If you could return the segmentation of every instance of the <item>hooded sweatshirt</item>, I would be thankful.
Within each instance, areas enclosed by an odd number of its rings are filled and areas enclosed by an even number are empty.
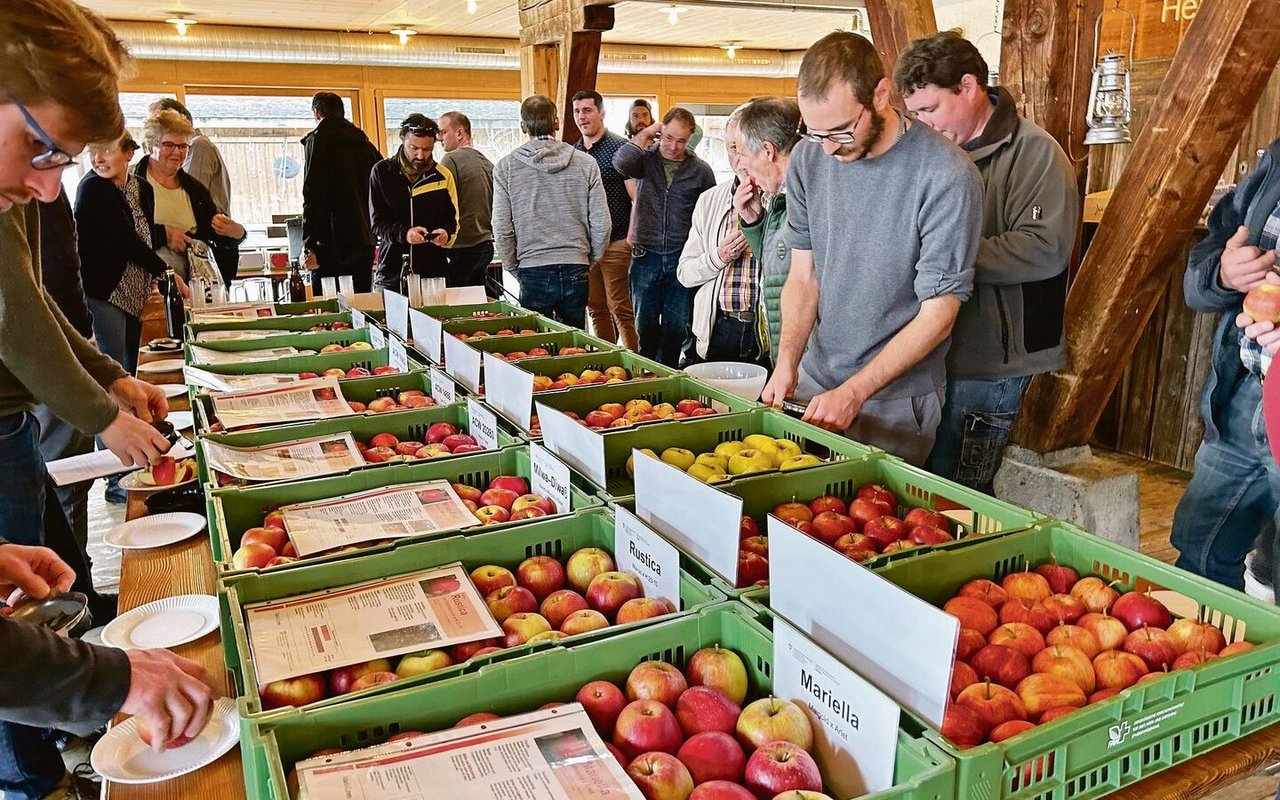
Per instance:
[[[599,168],[594,158],[566,143],[548,138],[537,138],[529,141],[500,161],[494,170],[493,228],[495,251],[505,270],[514,272],[518,269],[554,265],[590,265],[601,258],[609,242],[611,223],[609,207]]]

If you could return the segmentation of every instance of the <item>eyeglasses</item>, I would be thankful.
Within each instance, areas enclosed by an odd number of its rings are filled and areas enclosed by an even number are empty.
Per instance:
[[[40,171],[60,169],[68,165],[74,160],[74,156],[58,147],[32,116],[26,107],[15,98],[11,98],[12,103],[16,106],[35,135],[45,147],[45,151],[36,155],[30,159],[30,164],[33,169]]]
[[[864,107],[862,112],[855,121],[852,127],[847,130],[824,134],[811,133],[803,125],[798,133],[801,138],[821,145],[828,142],[840,145],[852,144],[856,139],[855,132],[863,117],[869,109]]]
[[[439,130],[436,126],[417,126],[413,127],[407,127],[403,129],[402,136],[411,135],[419,137],[423,137],[438,138]]]
[[[170,153],[176,151],[187,152],[190,148],[190,143],[185,143],[165,142],[163,141],[158,144],[162,153]]]

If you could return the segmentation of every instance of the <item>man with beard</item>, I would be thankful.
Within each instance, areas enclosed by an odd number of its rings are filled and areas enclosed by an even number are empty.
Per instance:
[[[782,295],[781,339],[775,371],[762,394],[762,401],[780,408],[789,397],[806,405],[804,420],[886,450],[918,466],[930,453],[941,414],[949,337],[959,309],[971,293],[982,212],[982,184],[977,170],[964,153],[925,125],[913,124],[890,105],[891,85],[872,43],[853,33],[835,32],[818,41],[805,55],[798,76],[798,100],[807,131],[792,153],[787,178],[788,241],[793,257]]]
[[[374,165],[370,178],[371,226],[380,243],[376,282],[379,287],[402,290],[403,272],[428,277],[448,277],[450,273],[445,248],[451,247],[457,232],[459,215],[456,184],[452,171],[434,161],[433,150],[440,130],[434,121],[422,114],[413,113],[400,124],[401,146],[394,155]]]

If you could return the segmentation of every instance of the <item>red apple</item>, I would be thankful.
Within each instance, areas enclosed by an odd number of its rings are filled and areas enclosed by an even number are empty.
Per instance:
[[[575,612],[588,609],[589,605],[584,597],[572,590],[568,589],[561,589],[547,596],[542,602],[539,608],[539,613],[558,631],[567,617]]]
[[[1168,668],[1178,656],[1177,649],[1168,633],[1162,629],[1145,626],[1128,634],[1122,645],[1123,650],[1138,656],[1143,660],[1150,672],[1161,671]]]
[[[565,588],[565,568],[554,558],[544,555],[535,555],[524,560],[518,565],[515,575],[518,584],[530,590],[540,602],[555,592]]]
[[[977,713],[967,707],[952,703],[947,706],[944,716],[943,723],[940,729],[941,733],[959,749],[965,749],[982,744],[985,740],[988,728]]]
[[[999,619],[1002,624],[1017,622],[1029,624],[1044,635],[1059,624],[1058,620],[1047,610],[1042,602],[1029,600],[1024,598],[1012,598],[1001,606],[999,613]]]
[[[956,704],[969,708],[975,712],[989,729],[1011,720],[1027,719],[1027,711],[1022,701],[1014,691],[1001,685],[991,683],[989,680],[973,684],[962,690],[956,698]]]
[[[990,679],[999,684],[1008,688],[1013,688],[1031,672],[1029,661],[1021,652],[1002,645],[988,645],[973,656],[970,663],[979,679]]]
[[[1189,668],[1213,659],[1217,658],[1217,656],[1205,650],[1184,652],[1175,659],[1171,667],[1174,670]]]
[[[487,648],[498,649],[498,645],[502,644],[502,639],[497,637],[475,641],[457,644],[449,648],[449,656],[453,663],[461,664],[478,655]]]
[[[980,650],[988,644],[987,638],[977,631],[962,627],[959,632],[955,658],[959,660],[967,662]]]
[[[298,562],[297,558],[293,557],[277,556],[269,561],[265,566],[267,568],[272,568],[288,564]]]
[[[848,515],[853,518],[860,528],[873,519],[883,516],[893,515],[894,510],[889,504],[875,499],[860,498],[853,501],[849,506]]]
[[[966,663],[958,660],[953,662],[950,684],[950,697],[953,701],[962,690],[978,682],[977,673]]]
[[[1044,711],[1062,706],[1082,707],[1087,701],[1086,693],[1075,683],[1063,677],[1052,674],[1033,673],[1022,680],[1015,690],[1025,706],[1028,717],[1039,717]]]
[[[1120,620],[1130,632],[1145,627],[1167,629],[1172,622],[1171,614],[1163,604],[1146,593],[1131,591],[1118,598],[1111,608],[1111,615]]]
[[[514,502],[521,496],[510,490],[500,488],[496,489],[492,488],[483,492],[479,501],[481,506],[489,506],[496,505],[501,507],[511,512]]]
[[[740,540],[755,536],[761,535],[761,530],[758,523],[751,516],[743,515],[740,521],[740,525],[739,536]]]
[[[480,489],[461,483],[454,483],[450,486],[461,500],[468,500],[479,505],[483,493]]]
[[[917,525],[910,529],[907,540],[918,546],[931,546],[940,545],[952,541],[952,537],[941,529],[933,526]]]
[[[570,613],[563,621],[559,629],[563,633],[571,636],[605,628],[610,626],[609,620],[601,613],[592,609],[586,609]]]
[[[1045,609],[1061,624],[1073,624],[1089,611],[1079,599],[1070,594],[1060,593],[1053,595],[1041,602]]]
[[[806,522],[812,522],[814,515],[808,506],[793,500],[793,501],[781,504],[775,507],[772,513],[782,521],[792,524],[803,521]]]
[[[494,720],[501,719],[500,716],[491,712],[476,712],[463,717],[454,724],[453,728],[460,728],[483,723]],[[394,741],[397,737],[393,737],[387,741]]]
[[[1022,599],[1032,601],[1041,601],[1049,597],[1053,592],[1046,578],[1040,574],[1027,570],[1008,574],[1004,577],[1001,584],[1011,599]]]
[[[259,542],[244,545],[238,548],[232,555],[233,568],[239,570],[259,568],[264,567],[272,560],[277,557],[277,552],[269,545]]]
[[[734,733],[741,710],[739,705],[715,689],[708,686],[692,686],[679,695],[674,707],[682,732],[687,736],[709,731],[717,731],[729,734]]]
[[[988,604],[980,600],[969,597],[956,597],[947,601],[943,610],[960,621],[961,627],[973,629],[987,637],[999,626],[997,612]]]
[[[1168,628],[1168,634],[1180,653],[1184,653],[1203,650],[1210,654],[1217,654],[1226,646],[1225,637],[1220,629],[1209,623],[1202,623],[1188,618],[1174,621]]]
[[[768,537],[764,536],[754,536],[739,540],[739,549],[748,552],[752,552],[763,557],[767,558],[769,545]]]
[[[1049,709],[1041,713],[1039,717],[1039,724],[1046,724],[1059,717],[1064,716],[1077,710],[1077,706],[1062,706]]]
[[[386,432],[373,435],[369,441],[370,448],[385,447],[394,449],[399,442],[398,438],[392,434]]]
[[[694,781],[687,767],[672,754],[665,752],[648,752],[637,757],[627,766],[627,773],[639,788],[647,800],[686,800],[693,790]]]
[[[683,741],[678,723],[671,709],[659,701],[642,699],[630,703],[621,710],[615,725],[612,742],[629,758],[634,758],[644,753],[655,752],[676,753]]]
[[[1135,654],[1117,650],[1108,650],[1101,653],[1093,660],[1097,688],[1122,690],[1135,684],[1148,670],[1145,662]]]
[[[988,639],[988,644],[1002,645],[1010,647],[1020,652],[1029,659],[1034,657],[1045,648],[1046,640],[1036,629],[1025,623],[1008,623],[999,627],[991,633]]]
[[[1032,668],[1035,672],[1056,675],[1066,679],[1079,686],[1085,695],[1094,691],[1096,687],[1096,679],[1090,658],[1081,650],[1071,647],[1055,646],[1046,648],[1038,653],[1032,661]]]
[[[674,709],[678,699],[684,691],[689,688],[686,678],[681,671],[672,665],[661,661],[644,661],[633,668],[625,683],[625,694],[630,701],[649,699],[657,700]]]
[[[490,482],[489,489],[503,489],[513,492],[518,496],[530,493],[529,485],[527,480],[523,477],[511,475],[497,476]]]
[[[691,686],[708,686],[715,689],[738,705],[744,701],[748,690],[748,679],[744,662],[738,654],[714,644],[713,646],[697,650],[690,658],[686,666],[686,676]]]
[[[448,437],[459,433],[458,428],[452,424],[447,422],[438,422],[431,425],[428,429],[424,438],[427,443],[441,443]]]
[[[615,570],[615,564],[611,555],[603,549],[592,547],[580,549],[574,552],[566,562],[566,577],[569,588],[581,593],[585,593],[592,579],[599,574]]]
[[[378,446],[376,447],[370,447],[361,454],[367,463],[383,463],[398,455],[392,447],[384,446]]]
[[[1074,625],[1060,625],[1052,630],[1045,638],[1046,645],[1073,647],[1080,650],[1091,660],[1099,654],[1102,648],[1093,634],[1081,627]]]
[[[585,596],[589,605],[612,621],[623,604],[632,599],[643,596],[643,588],[638,579],[631,575],[616,571],[610,571],[595,576],[588,585]]]
[[[483,525],[487,525],[500,524],[509,521],[511,516],[509,511],[505,508],[499,505],[485,505],[476,509],[473,513],[476,518],[480,520]]]
[[[616,721],[623,708],[627,705],[627,701],[621,689],[608,681],[596,680],[584,685],[575,696],[575,700],[581,704],[597,730],[604,736],[608,736],[612,733]]]
[[[503,646],[510,648],[522,645],[539,634],[553,630],[548,621],[539,614],[531,612],[520,612],[509,615],[501,624],[504,634]]]
[[[1088,698],[1088,704],[1100,702],[1116,695],[1122,690],[1113,688],[1098,690],[1090,694]]]
[[[478,592],[482,597],[487,596],[501,588],[509,586],[513,587],[517,585],[516,577],[511,571],[504,567],[496,565],[483,565],[471,571],[470,577]]]
[[[1000,585],[986,579],[975,579],[963,585],[956,595],[964,597],[973,597],[983,601],[997,610],[1008,599],[1008,595]]]
[[[283,512],[276,510],[265,515],[263,522],[263,527],[276,527],[282,530],[286,529]]]
[[[898,498],[892,491],[885,486],[877,484],[870,484],[864,486],[859,489],[856,495],[857,499],[861,499],[876,500],[889,506],[896,510],[898,503]]]
[[[1070,593],[1072,589],[1079,579],[1078,573],[1071,567],[1058,564],[1055,558],[1053,563],[1040,565],[1034,571],[1046,578],[1052,591],[1057,594]]]
[[[863,533],[876,542],[878,550],[895,541],[907,539],[909,531],[904,522],[895,517],[886,515],[868,521],[863,528]]]
[[[761,746],[748,758],[744,773],[744,784],[760,798],[770,798],[787,791],[800,790],[818,792],[822,791],[822,780],[818,766],[810,754],[796,744],[786,741],[771,741]]]
[[[744,787],[736,783],[728,781],[711,781],[697,785],[687,800],[756,800],[755,796]]]
[[[389,671],[366,674],[357,679],[351,686],[351,692],[358,692],[380,684],[392,682],[401,679],[397,673]]]
[[[846,515],[847,509],[847,505],[841,498],[831,495],[824,495],[809,502],[808,506],[815,517],[825,512],[833,512],[842,515]]]
[[[1092,612],[1083,616],[1076,624],[1093,635],[1102,651],[1119,649],[1129,632],[1122,621],[1110,616],[1106,611],[1099,613]]]
[[[336,668],[328,674],[328,689],[330,697],[345,694],[351,691],[352,684],[359,678],[371,673],[392,671],[392,665],[388,659],[377,659],[354,665]]]
[[[766,558],[748,551],[740,550],[738,556],[738,562],[736,588],[741,588],[754,585],[762,581],[767,581],[769,575],[768,562]]]
[[[537,600],[531,592],[523,587],[505,586],[485,596],[485,601],[488,608],[499,625],[512,614],[536,612],[538,605]]]
[[[1256,646],[1248,641],[1239,641],[1230,644],[1223,648],[1219,653],[1219,657],[1227,657],[1249,651]]]
[[[255,527],[245,531],[241,538],[241,545],[260,543],[268,545],[278,554],[289,540],[284,530],[276,527]]]
[[[903,519],[908,526],[926,526],[936,528],[950,535],[954,523],[946,516],[939,512],[923,508],[911,508]]]
[[[452,452],[456,452],[459,447],[470,446],[475,446],[477,443],[473,436],[458,433],[447,437],[439,443]]]
[[[1018,734],[1036,727],[1035,723],[1025,720],[1010,720],[998,726],[991,731],[989,736],[989,740],[996,743],[1004,741]]]
[[[818,514],[813,518],[812,523],[814,536],[828,545],[832,545],[843,536],[856,530],[855,524],[852,519],[843,514],[832,511],[825,511]]]
[[[717,780],[740,782],[743,778],[746,761],[746,756],[738,742],[728,733],[720,731],[703,731],[690,734],[677,753],[677,757],[688,769],[696,785]]]
[[[424,443],[415,441],[401,441],[393,447],[397,454],[404,455],[415,456],[419,450],[425,446]]]
[[[528,506],[512,512],[509,517],[511,521],[537,518],[548,516],[548,513],[541,508],[536,506]]]
[[[662,601],[655,598],[637,597],[626,601],[617,611],[615,618],[615,624],[622,625],[637,621],[659,617],[670,613],[668,606]]]

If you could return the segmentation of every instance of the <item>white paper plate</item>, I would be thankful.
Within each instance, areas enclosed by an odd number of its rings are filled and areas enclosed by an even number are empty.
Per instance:
[[[119,482],[119,487],[129,492],[150,493],[187,485],[195,482],[198,478],[198,474],[185,481],[164,485],[158,485],[144,484],[138,480],[138,473],[144,470],[139,470],[122,476]]]
[[[187,394],[188,388],[185,384],[175,384],[167,383],[165,384],[155,384],[156,388],[161,390],[166,398],[172,398],[182,396]]]
[[[170,411],[165,419],[170,422],[177,431],[185,431],[194,428],[194,414],[190,411]]]
[[[106,626],[102,633],[102,640],[107,645],[123,649],[154,648],[167,648],[193,641],[217,629],[220,620],[217,597],[210,595],[180,595],[152,602],[133,609],[119,616]]]
[[[162,359],[141,364],[137,368],[138,372],[152,374],[172,372],[180,372],[186,364],[182,359]]]
[[[148,549],[172,544],[185,540],[205,529],[205,516],[187,512],[167,512],[141,517],[121,524],[114,527],[105,534],[104,540],[107,544],[123,549]]]
[[[210,721],[198,737],[186,745],[157,753],[143,743],[138,734],[137,718],[132,717],[113,727],[98,741],[91,752],[90,763],[98,774],[110,781],[127,784],[139,784],[161,782],[194,771],[215,761],[236,746],[238,739],[238,718],[234,699],[221,698],[215,701]]]

